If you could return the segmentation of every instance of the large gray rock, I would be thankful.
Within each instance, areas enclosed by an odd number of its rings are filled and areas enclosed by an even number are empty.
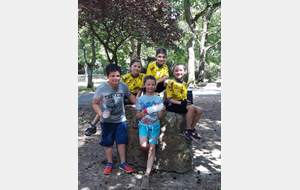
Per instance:
[[[165,111],[164,116],[161,121],[161,131],[159,137],[158,145],[156,147],[156,156],[155,161],[153,167],[158,170],[173,171],[179,173],[185,173],[193,169],[193,154],[191,144],[183,135],[181,132],[186,128],[186,115],[172,112]],[[136,166],[142,167],[146,167],[147,163],[147,151],[140,148],[139,140],[138,121],[136,118],[136,110],[133,108],[126,108],[127,127],[127,131],[129,140],[126,146],[127,152],[127,162]]]

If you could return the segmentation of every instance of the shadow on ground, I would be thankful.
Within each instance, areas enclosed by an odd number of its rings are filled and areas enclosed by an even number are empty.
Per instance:
[[[196,127],[196,130],[201,134],[202,140],[193,140],[192,145],[194,153],[194,170],[183,174],[173,172],[159,171],[153,170],[150,176],[150,189],[185,189],[216,190],[221,189],[221,101],[220,96],[215,96],[211,97],[207,97],[195,98],[194,104],[203,108],[203,112],[202,117]],[[84,132],[89,125],[86,121],[92,121],[95,115],[91,102],[79,102],[78,107],[78,190],[115,189],[140,189],[141,181],[142,176],[145,170],[144,168],[134,168],[135,172],[132,174],[128,174],[118,169],[119,165],[116,156],[114,158],[114,169],[110,175],[106,176],[102,173],[105,167],[106,155],[103,147],[99,145],[101,138],[101,131],[100,124],[97,125],[97,133],[91,137],[84,136]],[[114,156],[117,153],[114,147]]]

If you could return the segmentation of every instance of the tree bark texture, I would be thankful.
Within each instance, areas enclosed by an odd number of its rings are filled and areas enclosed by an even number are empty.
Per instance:
[[[195,42],[195,38],[193,35],[188,42],[187,44],[188,58],[188,83],[189,87],[194,87],[195,83],[195,70],[194,66],[195,62],[195,55],[194,48]]]

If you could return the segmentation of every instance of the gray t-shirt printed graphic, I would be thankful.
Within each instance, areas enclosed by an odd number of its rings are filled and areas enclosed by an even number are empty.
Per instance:
[[[97,87],[94,96],[95,99],[100,99],[100,108],[103,113],[106,110],[110,111],[110,117],[106,119],[100,117],[100,121],[106,123],[119,123],[125,121],[126,121],[125,111],[124,104],[124,97],[129,95],[131,93],[130,92],[126,84],[122,82],[119,82],[118,87],[113,87],[109,86],[106,82]]]

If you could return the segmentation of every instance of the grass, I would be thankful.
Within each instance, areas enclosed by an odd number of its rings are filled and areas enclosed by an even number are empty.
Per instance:
[[[85,87],[87,86],[78,86],[78,91],[90,91],[93,89],[89,88]],[[105,82],[94,82],[94,85],[97,84],[101,84]],[[97,86],[94,86],[94,90],[95,89],[100,85],[95,85]]]
[[[86,86],[78,86],[78,91],[91,91],[91,88],[87,88]],[[97,87],[94,87],[95,90]]]

